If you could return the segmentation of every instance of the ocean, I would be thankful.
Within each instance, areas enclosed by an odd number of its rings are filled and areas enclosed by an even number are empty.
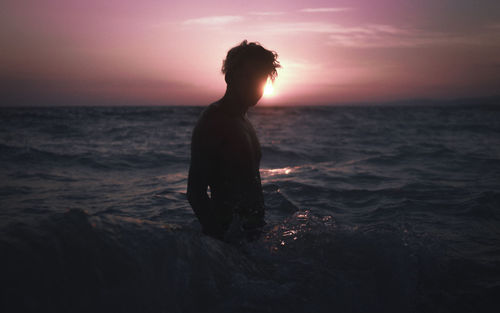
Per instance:
[[[0,312],[497,312],[500,305],[500,106],[469,105],[381,106],[323,106],[275,107],[256,106],[247,113],[257,132],[262,148],[261,174],[266,206],[266,227],[259,241],[237,245],[225,243],[201,234],[200,227],[185,197],[189,164],[191,131],[204,107],[100,107],[0,108]]]

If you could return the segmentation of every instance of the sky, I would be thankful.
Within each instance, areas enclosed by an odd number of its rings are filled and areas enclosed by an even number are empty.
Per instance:
[[[471,1],[467,0],[397,0],[281,1],[261,0],[253,1],[225,0],[221,1],[97,0],[76,1],[70,0],[3,0],[0,5],[0,105],[206,105],[219,99],[224,93],[226,85],[220,70],[227,51],[245,39],[259,42],[267,49],[276,51],[283,68],[278,70],[273,93],[261,100],[261,105],[330,104],[395,101],[409,99],[451,99],[465,97],[486,97],[500,94],[500,0]]]

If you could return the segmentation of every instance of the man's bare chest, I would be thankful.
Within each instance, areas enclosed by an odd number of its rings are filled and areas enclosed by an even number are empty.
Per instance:
[[[246,143],[244,144],[248,145],[249,150],[253,152],[252,153],[257,162],[260,162],[261,156],[261,147],[255,129],[247,118],[246,118],[240,123],[239,124],[240,130],[246,139]]]

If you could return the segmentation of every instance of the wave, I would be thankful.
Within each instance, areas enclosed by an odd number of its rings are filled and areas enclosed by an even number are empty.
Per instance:
[[[275,312],[301,312],[309,302],[320,311],[325,311],[335,299],[339,308],[352,306],[343,296],[361,293],[360,298],[365,304],[376,303],[376,297],[369,292],[376,282],[365,273],[354,282],[344,276],[351,270],[357,270],[359,275],[374,265],[363,265],[361,259],[352,267],[349,255],[338,255],[343,243],[336,241],[333,245],[326,229],[333,227],[324,219],[314,218],[307,212],[296,214],[282,224],[269,230],[260,242],[243,246],[232,246],[204,236],[188,227],[106,215],[92,216],[80,210],[72,210],[62,214],[53,214],[39,225],[15,224],[2,234],[1,245],[2,255],[9,257],[2,259],[2,287],[8,309],[44,311],[83,311],[95,309],[106,310],[155,312],[165,310],[173,312],[209,312],[260,311],[267,308]],[[378,270],[385,271],[380,275],[389,274],[379,263]],[[370,253],[380,253],[372,248]],[[17,302],[22,297],[25,301]]]
[[[463,201],[457,205],[457,215],[461,215],[470,218],[474,219],[487,220],[500,220],[500,192],[494,191],[484,191],[476,194],[471,195],[464,201]]]
[[[0,151],[2,154],[0,160],[21,166],[22,165],[31,164],[40,166],[43,165],[52,165],[60,167],[82,166],[95,169],[106,170],[141,169],[157,168],[171,165],[181,161],[185,162],[186,157],[167,152],[149,151],[145,153],[120,153],[98,152],[92,152],[70,153],[44,150],[32,147],[15,146],[0,144]]]
[[[285,164],[289,166],[293,166],[298,164],[305,163],[307,159],[300,153],[277,145],[262,145],[261,149],[262,153],[262,162],[263,166],[272,167],[279,166]]]
[[[464,274],[456,276],[455,270],[463,268],[482,270],[479,264],[452,266],[446,262],[438,250],[430,250],[423,245],[407,245],[404,237],[409,235],[396,229],[343,227],[330,216],[315,215],[310,210],[299,210],[280,222],[267,225],[263,236],[256,242],[232,245],[201,235],[198,229],[190,224],[179,225],[104,214],[91,215],[81,210],[71,210],[64,213],[52,214],[34,223],[18,222],[3,229],[0,241],[1,265],[3,306],[7,312],[119,311],[124,312],[256,312],[303,312],[311,309],[316,312],[331,312],[332,308],[342,312],[401,312],[435,310],[440,308],[443,302],[435,299],[436,287],[447,294],[445,302],[450,312],[460,308],[463,292],[467,292],[469,299],[479,300],[484,292],[491,292],[491,287],[483,286],[478,289],[466,291],[459,286],[449,285],[451,281],[462,282]],[[481,308],[483,304],[474,302]]]

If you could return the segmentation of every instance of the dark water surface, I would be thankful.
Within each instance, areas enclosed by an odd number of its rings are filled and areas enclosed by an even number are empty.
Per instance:
[[[185,196],[191,131],[203,107],[46,108],[0,109],[0,311],[34,312],[386,312],[497,312],[500,302],[500,106],[388,107],[307,107],[285,108],[257,107],[248,114],[260,137],[262,148],[261,174],[267,209],[265,235],[257,242],[234,247],[202,235]]]

